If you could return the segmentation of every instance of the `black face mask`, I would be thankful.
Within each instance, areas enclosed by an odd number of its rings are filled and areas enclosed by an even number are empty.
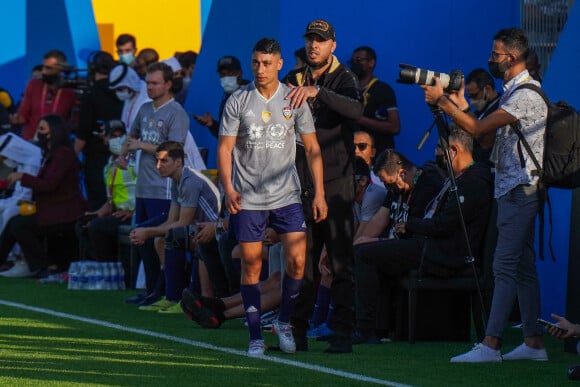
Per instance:
[[[351,71],[360,79],[364,74],[364,71],[363,67],[361,63],[352,63],[350,67]]]
[[[58,80],[59,79],[59,75],[57,74],[42,74],[42,78],[43,82],[49,85],[55,84]]]
[[[502,71],[500,69],[500,63],[498,62],[488,61],[488,68],[490,73],[494,78],[503,80],[505,71],[506,70]]]
[[[46,150],[49,142],[48,135],[43,133],[37,133],[38,143],[39,147],[42,149]]]
[[[179,92],[182,90],[183,86],[183,78],[181,77],[176,77],[178,78],[173,78],[172,83],[172,88],[171,90],[174,94]]]

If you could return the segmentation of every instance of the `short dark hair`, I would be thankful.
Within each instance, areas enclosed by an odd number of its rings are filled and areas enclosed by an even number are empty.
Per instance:
[[[119,35],[116,40],[116,46],[120,46],[130,42],[131,43],[133,44],[133,47],[136,47],[136,39],[133,35],[125,33],[120,35]]]
[[[183,68],[188,68],[191,66],[196,64],[196,62],[198,54],[196,52],[192,51],[185,51],[187,52],[183,52],[175,53],[174,57],[175,56]]]
[[[361,46],[352,51],[354,52],[352,53],[359,51],[365,51],[369,58],[376,61],[376,51],[372,48],[369,46]]]
[[[376,175],[382,170],[386,170],[384,171],[390,176],[395,175],[397,171],[401,168],[407,170],[415,166],[415,164],[408,159],[401,153],[393,149],[389,148],[380,153],[375,162],[373,170]]]
[[[160,144],[156,149],[156,153],[163,152],[161,151],[166,151],[169,157],[175,160],[180,159],[184,164],[185,154],[183,144],[179,142],[175,141],[167,141]]]
[[[44,54],[43,59],[47,60],[45,59],[53,58],[57,60],[58,64],[62,65],[66,65],[67,59],[67,58],[63,51],[55,49],[49,51]]]
[[[488,85],[495,89],[495,83],[493,78],[489,72],[482,68],[477,68],[472,71],[467,75],[465,83],[466,85],[473,82],[477,85],[480,90],[483,90],[486,85]]]
[[[460,144],[464,149],[470,153],[474,152],[473,151],[473,136],[469,133],[460,127],[453,124],[450,127],[449,142],[454,141]]]
[[[173,71],[171,67],[165,63],[163,62],[157,62],[150,64],[147,68],[147,73],[152,73],[157,71],[161,71],[165,82],[169,81],[173,81]]]
[[[279,44],[275,39],[269,38],[263,38],[256,43],[253,49],[253,52],[261,52],[267,54],[281,54],[281,48]]]
[[[506,49],[511,50],[517,51],[520,55],[520,59],[526,60],[528,53],[529,48],[528,39],[525,33],[522,29],[514,28],[507,28],[499,31],[495,34],[493,40],[501,41],[505,45]]]

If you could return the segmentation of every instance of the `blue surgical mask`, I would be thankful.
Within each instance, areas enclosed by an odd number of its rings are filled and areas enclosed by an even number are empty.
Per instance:
[[[220,78],[220,83],[226,94],[230,94],[237,90],[239,87],[238,83],[237,78],[236,76],[225,76]]]
[[[134,60],[135,59],[133,51],[128,53],[122,54],[119,57],[120,62],[130,65]]]

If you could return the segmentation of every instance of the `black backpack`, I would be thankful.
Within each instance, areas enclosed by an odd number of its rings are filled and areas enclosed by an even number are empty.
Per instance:
[[[540,179],[545,186],[569,189],[580,187],[580,116],[576,110],[565,102],[551,103],[541,88],[533,84],[526,83],[516,88],[516,90],[527,88],[535,91],[543,98],[548,108],[543,163],[541,167],[531,150],[523,135],[517,126],[513,127],[521,142],[537,168]],[[523,164],[523,156],[520,152],[520,158]]]
[[[553,249],[551,243],[552,229],[551,204],[546,188],[551,187],[570,189],[580,187],[580,114],[572,107],[562,100],[556,103],[550,102],[541,88],[533,84],[527,83],[517,87],[516,90],[525,88],[535,91],[543,98],[548,108],[543,160],[543,166],[539,163],[517,124],[512,126],[519,139],[518,150],[522,167],[524,167],[523,155],[520,144],[522,144],[536,167],[541,183],[546,189],[540,189],[541,199],[539,214],[540,220],[540,238],[539,243],[541,260],[543,257],[543,237],[544,219],[543,215],[544,202],[548,203],[550,228],[549,247],[553,259],[554,257]]]

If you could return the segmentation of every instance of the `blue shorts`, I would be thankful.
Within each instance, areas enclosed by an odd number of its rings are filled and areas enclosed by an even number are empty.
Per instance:
[[[270,227],[275,230],[278,234],[285,234],[293,232],[306,232],[306,227],[302,205],[297,203],[273,210],[241,210],[236,214],[230,216],[230,226],[233,230],[237,240],[241,242],[256,242],[264,240],[266,227]]]

